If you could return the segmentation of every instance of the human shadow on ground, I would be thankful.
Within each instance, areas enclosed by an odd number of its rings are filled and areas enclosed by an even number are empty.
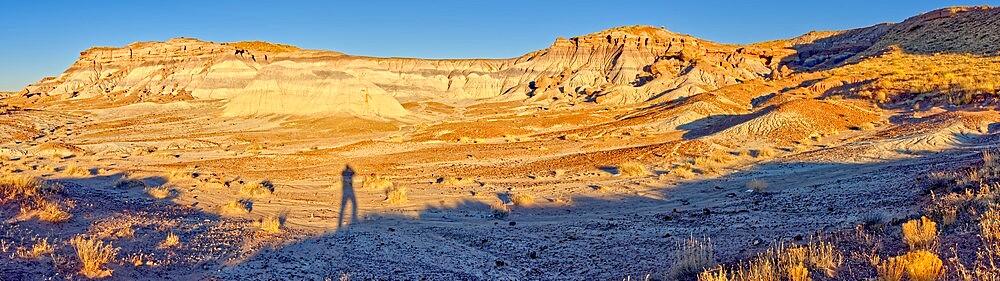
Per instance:
[[[345,167],[341,174],[341,191],[340,210],[338,218],[337,229],[339,230],[344,228],[344,220],[348,219],[346,216],[345,209],[348,204],[352,205],[350,211],[351,214],[348,223],[348,225],[354,224],[358,222],[358,204],[353,185],[355,171],[348,163]]]

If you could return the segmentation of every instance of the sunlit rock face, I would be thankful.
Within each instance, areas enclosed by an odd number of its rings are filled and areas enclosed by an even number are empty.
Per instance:
[[[81,99],[103,99],[124,102],[165,102],[191,99],[224,101],[225,114],[235,116],[271,114],[316,116],[344,114],[363,117],[388,118],[405,116],[409,113],[400,105],[400,100],[522,100],[543,102],[598,103],[626,105],[658,100],[669,100],[771,75],[777,62],[769,51],[714,43],[652,27],[622,27],[570,39],[559,38],[550,47],[511,59],[428,60],[422,59],[361,57],[326,51],[304,50],[285,45],[260,42],[215,43],[183,38],[160,42],[140,42],[119,48],[97,47],[82,52],[79,60],[58,77],[46,78],[25,88],[21,96],[30,102]]]

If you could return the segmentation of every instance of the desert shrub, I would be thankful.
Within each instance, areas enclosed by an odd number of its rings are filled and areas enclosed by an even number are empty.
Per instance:
[[[447,185],[465,185],[474,183],[474,181],[472,178],[454,177],[449,177],[441,179],[441,183]]]
[[[146,188],[147,186],[145,182],[141,180],[132,178],[125,176],[118,180],[114,183],[114,187],[118,189],[127,189],[142,188]]]
[[[145,189],[146,193],[152,197],[156,199],[164,199],[172,196],[175,191],[169,187],[161,186],[155,187],[149,187]]]
[[[188,179],[192,178],[193,173],[191,171],[184,169],[170,169],[167,174],[167,178],[171,180],[181,180]]]
[[[111,276],[112,271],[108,269],[103,269],[104,265],[115,258],[119,251],[119,248],[115,248],[110,244],[105,245],[104,242],[97,239],[86,238],[81,235],[73,238],[70,243],[75,250],[82,265],[80,273],[89,278],[101,278]]]
[[[385,201],[391,204],[400,204],[404,203],[408,201],[406,193],[406,188],[391,186],[386,189],[386,199]]]
[[[276,234],[277,233],[281,233],[282,231],[281,227],[282,225],[280,218],[273,216],[269,216],[264,218],[260,221],[260,230],[264,232]]]
[[[491,204],[491,208],[492,216],[495,219],[505,219],[510,216],[511,212],[510,208],[506,205],[501,202],[498,204]]]
[[[388,189],[394,186],[394,183],[387,177],[382,176],[374,174],[364,178],[363,186],[364,188],[373,190]]]
[[[82,168],[78,166],[74,165],[69,165],[62,171],[66,174],[72,176],[82,177],[91,176],[92,174],[90,170],[85,168]]]
[[[693,176],[694,175],[693,171],[693,167],[689,163],[685,163],[685,164],[674,166],[668,173],[668,174],[678,176],[676,177],[684,178],[688,178]]]
[[[251,204],[253,203],[248,200],[234,200],[229,202],[223,206],[221,211],[226,214],[235,215],[248,214],[251,210]]]
[[[37,215],[39,220],[51,223],[62,223],[68,221],[72,216],[71,214],[65,211],[61,208],[59,204],[49,201],[43,199],[41,206],[37,211]]]
[[[259,197],[268,196],[273,193],[273,186],[267,181],[261,181],[259,182],[249,182],[240,186],[240,192],[248,196],[255,197]]]
[[[579,134],[573,133],[571,134],[567,134],[560,137],[561,139],[569,141],[578,141],[582,139],[582,138]]]
[[[758,179],[751,179],[751,180],[747,182],[746,187],[749,189],[759,193],[765,192],[766,189],[768,185],[765,181]]]
[[[698,275],[707,269],[715,265],[715,256],[714,247],[710,239],[707,238],[700,240],[690,236],[678,245],[676,253],[676,262],[672,269],[672,274],[675,279],[690,278]]]
[[[520,206],[525,207],[530,206],[534,204],[534,199],[531,195],[525,194],[521,193],[523,194],[515,194],[511,196],[511,202],[516,206]]]
[[[980,231],[984,244],[1000,245],[1000,210],[991,209],[980,215]]]
[[[935,222],[926,217],[922,217],[918,220],[910,220],[902,225],[903,235],[904,240],[911,250],[924,250],[931,249],[936,246],[937,240],[937,230]]]
[[[629,176],[629,177],[644,176],[650,174],[649,170],[647,168],[644,164],[639,163],[630,161],[623,163],[618,166],[618,171],[620,175]]]
[[[175,247],[180,245],[180,241],[179,236],[171,232],[166,237],[162,243],[158,246],[161,248],[168,248]]]
[[[923,250],[916,250],[903,255],[902,258],[905,262],[905,269],[908,277],[914,281],[932,281],[936,280],[943,275],[943,262],[936,254]]]

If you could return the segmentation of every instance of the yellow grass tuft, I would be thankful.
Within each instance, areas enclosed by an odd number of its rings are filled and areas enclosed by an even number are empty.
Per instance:
[[[926,250],[934,248],[937,242],[937,232],[936,223],[925,216],[918,220],[910,220],[902,225],[903,235],[904,240],[911,250]]]
[[[905,267],[907,275],[911,281],[932,281],[936,280],[944,274],[943,261],[936,254],[923,250],[916,250],[903,255],[902,258],[906,263]]]
[[[534,204],[534,199],[531,195],[525,194],[516,194],[511,196],[511,202],[516,206],[526,207],[530,206]]]
[[[96,239],[85,238],[81,235],[73,238],[70,242],[72,246],[76,251],[78,257],[82,265],[80,273],[89,278],[102,278],[111,276],[113,270],[107,269],[103,269],[104,265],[115,258],[120,249],[114,248],[111,244],[105,245],[103,241]]]
[[[30,250],[22,247],[19,248],[16,253],[19,258],[26,259],[32,259],[40,257],[42,255],[52,253],[54,249],[53,249],[52,245],[48,243],[47,239],[41,239],[32,246]]]
[[[400,204],[405,203],[408,201],[406,193],[406,188],[391,186],[386,189],[386,197],[385,201],[391,204]]]
[[[373,190],[388,189],[394,186],[394,183],[387,177],[382,176],[374,174],[364,178],[363,186],[364,188]]]
[[[178,236],[172,232],[167,235],[165,239],[159,246],[161,248],[167,248],[176,247],[180,245],[180,241],[179,236]]]
[[[281,221],[278,217],[272,216],[263,218],[260,222],[260,230],[267,233],[277,234],[282,232],[282,225]]]
[[[631,177],[644,176],[650,174],[649,170],[647,168],[644,164],[637,162],[631,161],[623,163],[618,166],[618,171],[620,175]]]

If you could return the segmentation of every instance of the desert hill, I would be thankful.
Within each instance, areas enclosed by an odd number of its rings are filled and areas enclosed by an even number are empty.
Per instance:
[[[900,22],[840,31],[816,31],[794,38],[744,45],[723,44],[648,26],[619,27],[571,38],[558,38],[548,47],[511,59],[455,59],[377,58],[256,41],[220,43],[184,38],[87,49],[65,72],[0,97],[0,213],[0,255],[0,272],[19,280],[64,277],[235,279],[580,279],[623,279],[649,275],[651,280],[736,280],[742,265],[754,265],[767,280],[790,280],[793,270],[814,280],[870,280],[884,276],[886,267],[933,255],[944,268],[941,280],[957,280],[973,273],[1000,277],[984,258],[1000,244],[980,232],[984,222],[998,224],[1000,93],[1000,8],[954,7],[928,12]],[[109,242],[118,255],[88,270],[78,259],[80,240]],[[938,247],[911,247],[903,226],[924,216],[938,225],[930,231]],[[788,253],[806,255],[796,265]]]

